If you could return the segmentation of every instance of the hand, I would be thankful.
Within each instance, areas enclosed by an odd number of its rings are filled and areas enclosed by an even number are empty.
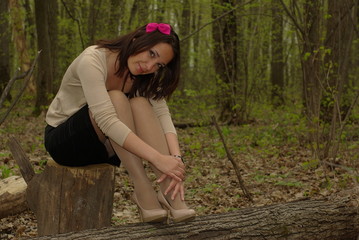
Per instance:
[[[177,194],[180,193],[180,197],[183,202],[184,200],[184,186],[183,182],[180,182],[172,178],[170,183],[166,190],[165,189],[164,195],[167,195],[172,189],[173,191],[171,197],[172,200],[174,200]],[[164,174],[156,181],[159,183],[165,180],[168,176],[169,175]]]
[[[161,172],[165,174],[160,177],[159,182],[161,182],[168,176],[175,180],[179,182],[183,181],[185,176],[185,167],[181,159],[168,155],[162,155],[153,163],[157,169],[161,171]]]

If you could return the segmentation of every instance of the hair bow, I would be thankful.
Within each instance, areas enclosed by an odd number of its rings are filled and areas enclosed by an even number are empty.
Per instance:
[[[161,23],[157,24],[159,23],[148,23],[146,27],[146,32],[149,33],[154,31],[157,30],[164,34],[169,35],[170,35],[171,30],[171,26],[169,24]]]

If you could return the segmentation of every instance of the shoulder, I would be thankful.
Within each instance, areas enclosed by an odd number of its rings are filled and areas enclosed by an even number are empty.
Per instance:
[[[98,48],[98,46],[97,45],[93,45],[88,47],[81,53],[80,58],[80,62],[88,64],[89,63],[93,63],[102,65],[106,65],[106,50],[102,48]]]

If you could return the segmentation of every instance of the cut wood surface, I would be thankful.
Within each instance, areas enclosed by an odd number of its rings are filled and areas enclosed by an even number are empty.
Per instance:
[[[7,217],[7,216],[17,214],[29,208],[27,207],[25,194],[27,185],[23,178],[19,176],[11,176],[0,181],[0,218]]]
[[[167,225],[163,224],[145,224],[143,223],[83,231],[36,238],[40,240],[59,239],[59,240],[78,239],[104,240],[123,239],[237,239],[276,240],[280,239],[321,240],[352,240],[356,240],[359,233],[359,220],[357,198],[353,201],[350,197],[346,196],[331,200],[306,200],[253,208],[248,208],[232,212],[221,214],[201,216],[190,222],[186,223],[180,223]]]

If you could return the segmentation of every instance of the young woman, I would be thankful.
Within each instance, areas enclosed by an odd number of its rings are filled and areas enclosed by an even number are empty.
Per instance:
[[[113,40],[101,40],[95,46],[91,46],[84,50],[71,64],[65,74],[58,92],[49,107],[46,117],[47,126],[45,130],[45,147],[54,160],[60,164],[70,166],[81,166],[100,163],[108,163],[118,166],[122,162],[134,184],[134,191],[132,199],[138,206],[142,222],[157,222],[166,220],[169,212],[175,222],[190,220],[194,218],[196,211],[187,207],[184,200],[184,192],[183,181],[185,177],[185,170],[180,151],[176,133],[165,99],[171,95],[178,85],[180,68],[180,49],[178,37],[170,25],[162,23],[149,23],[128,34]],[[156,193],[144,169],[142,159],[147,160],[157,176],[160,187],[160,192]]]

